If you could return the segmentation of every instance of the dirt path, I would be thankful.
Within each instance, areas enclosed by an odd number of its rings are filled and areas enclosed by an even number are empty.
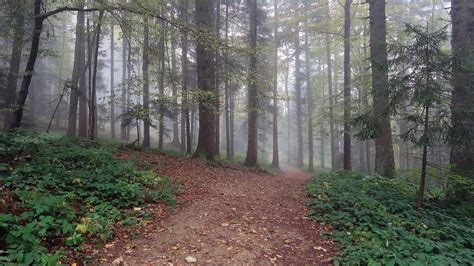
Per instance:
[[[158,158],[146,154],[144,160],[153,165],[156,171],[183,182],[186,188],[180,197],[181,204],[174,212],[147,231],[138,236],[118,240],[103,250],[102,263],[109,263],[118,258],[129,265],[178,265],[187,264],[186,258],[190,256],[196,259],[198,264],[237,264],[241,265],[284,264],[329,264],[334,253],[334,243],[324,239],[322,235],[330,230],[328,225],[321,225],[304,217],[307,211],[305,205],[308,199],[305,193],[304,184],[310,178],[309,174],[287,166],[282,169],[285,174],[276,176],[252,172],[239,167],[227,168],[210,167],[203,162],[195,159],[169,158],[165,156]]]

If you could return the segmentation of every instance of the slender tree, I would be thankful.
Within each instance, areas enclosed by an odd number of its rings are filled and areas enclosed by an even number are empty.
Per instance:
[[[142,53],[143,58],[142,62],[143,80],[143,110],[145,112],[143,142],[142,145],[147,148],[151,147],[150,146],[150,121],[149,98],[149,21],[148,16],[144,16],[143,21],[144,28],[143,31],[144,35],[143,44],[143,55]]]
[[[306,81],[307,101],[307,106],[308,110],[307,114],[308,132],[308,171],[313,172],[314,170],[314,154],[313,131],[313,100],[311,76],[311,53],[309,39],[309,12],[310,4],[308,0],[305,0],[305,13],[306,11],[305,20],[306,18],[305,25],[305,77]]]
[[[303,156],[304,152],[303,147],[303,137],[302,104],[302,99],[301,84],[302,80],[301,73],[301,63],[300,56],[301,52],[300,39],[299,32],[300,34],[299,25],[299,21],[297,21],[295,27],[294,37],[295,61],[295,90],[296,112],[297,139],[297,159],[296,163],[298,167],[304,167]]]
[[[114,63],[115,57],[115,43],[114,28],[115,26],[112,22],[110,30],[111,35],[110,38],[110,54],[111,52],[110,61],[111,59],[110,68],[110,96],[111,94],[110,101],[110,119],[111,133],[111,137],[113,140],[116,136],[115,127],[115,78],[114,80],[115,72],[115,61]]]
[[[279,22],[278,15],[279,17],[278,10],[278,0],[274,0],[274,52],[274,58],[273,81],[273,108],[272,112],[273,118],[273,149],[272,166],[277,169],[279,169],[279,152],[278,131],[278,87],[278,51],[279,45],[278,34]]]
[[[344,7],[345,20],[344,25],[344,148],[344,152],[343,165],[345,170],[352,170],[351,153],[351,110],[351,60],[350,48],[351,16],[351,8],[352,0],[346,0]]]
[[[328,31],[325,35],[325,42],[328,80],[329,112],[330,139],[331,153],[331,167],[334,172],[337,168],[338,143],[337,141],[335,125],[334,104],[333,81],[333,74],[332,69],[333,67],[332,62],[332,58],[331,53],[332,55],[331,42],[331,37],[329,33],[329,24],[331,18],[329,11],[329,0],[327,0],[325,8],[326,24],[326,31]]]

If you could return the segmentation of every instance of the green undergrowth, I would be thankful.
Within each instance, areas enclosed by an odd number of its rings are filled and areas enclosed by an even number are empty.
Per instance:
[[[83,140],[66,138],[60,135],[39,134],[28,132],[0,133],[0,264],[9,263],[55,265],[68,253],[79,253],[88,247],[101,245],[114,236],[114,226],[119,225],[138,225],[152,215],[143,208],[147,203],[164,202],[170,205],[174,204],[172,185],[169,180],[158,176],[154,172],[138,170],[134,161],[127,162],[117,159],[114,155],[118,148],[117,144],[91,142]]]
[[[310,203],[310,217],[321,222],[331,224],[334,230],[331,237],[337,240],[343,249],[337,262],[346,265],[473,265],[474,259],[474,213],[466,211],[473,208],[460,205],[449,205],[444,202],[444,194],[439,190],[427,191],[425,206],[419,210],[415,209],[416,186],[400,178],[388,179],[378,176],[369,176],[362,174],[350,172],[338,172],[330,174],[322,174],[314,178],[308,185],[308,190],[313,199]]]

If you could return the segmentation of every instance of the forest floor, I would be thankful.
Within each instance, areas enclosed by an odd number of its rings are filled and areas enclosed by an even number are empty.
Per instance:
[[[101,264],[134,265],[181,265],[189,263],[204,264],[249,264],[253,265],[288,264],[309,264],[330,265],[338,249],[333,241],[325,239],[323,235],[332,233],[330,225],[324,225],[308,219],[306,204],[309,199],[304,184],[311,178],[310,174],[288,166],[282,167],[282,173],[274,175],[244,168],[238,165],[212,166],[205,161],[191,158],[172,157],[157,153],[121,152],[118,156],[126,161],[130,156],[138,157],[138,161],[162,175],[170,178],[181,185],[177,196],[178,204],[172,210],[162,206],[150,206],[156,216],[144,226],[138,226],[136,231],[123,231],[119,229],[114,241],[109,243],[94,255]]]

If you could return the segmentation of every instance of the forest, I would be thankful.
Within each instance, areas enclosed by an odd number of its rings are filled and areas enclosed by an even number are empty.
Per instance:
[[[0,265],[8,265],[300,265],[474,265],[474,0],[0,0],[0,168]]]

